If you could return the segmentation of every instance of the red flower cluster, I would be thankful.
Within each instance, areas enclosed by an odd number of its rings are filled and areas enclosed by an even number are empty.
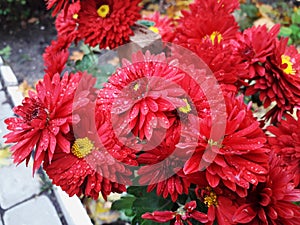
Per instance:
[[[63,8],[66,11],[68,9],[69,5],[70,5],[69,0],[46,0],[47,4],[47,9],[49,9],[53,8],[52,16],[53,16],[57,15]],[[74,0],[73,1],[74,3]]]
[[[299,207],[292,203],[294,201],[299,201],[300,195],[300,190],[296,190],[292,181],[294,175],[288,171],[282,169],[280,165],[281,163],[279,159],[272,154],[270,157],[270,171],[268,176],[266,182],[261,183],[249,191],[245,203],[238,208],[233,217],[233,221],[238,224],[247,224],[251,225],[258,224],[300,224],[300,212]]]
[[[282,158],[282,166],[287,168],[287,170],[295,172],[295,184],[300,184],[300,133],[299,135],[300,124],[299,120],[300,116],[300,110],[297,113],[297,119],[290,115],[286,115],[286,119],[281,121],[277,126],[269,126],[268,129],[274,136],[269,137],[268,140],[272,150],[280,157]]]
[[[182,225],[186,224],[183,222],[187,222],[188,225],[192,225],[192,223],[188,220],[191,218],[202,223],[206,223],[208,221],[207,219],[207,215],[204,214],[196,210],[196,205],[197,207],[196,201],[192,201],[190,202],[185,204],[185,206],[180,208],[175,212],[169,211],[156,211],[152,213],[147,213],[142,216],[142,218],[147,219],[149,219],[158,222],[167,222],[173,220],[172,224],[177,225]]]
[[[70,5],[67,11],[62,11],[57,17],[55,21],[55,26],[58,34],[58,38],[65,38],[64,42],[68,43],[72,43],[73,41],[77,42],[80,38],[79,36],[78,25],[78,18],[81,7],[80,3],[78,0],[77,2]]]
[[[129,42],[129,37],[133,35],[133,32],[131,28],[137,20],[141,18],[139,4],[141,0],[128,0],[124,1],[116,0],[117,1],[110,0],[106,1],[94,0],[84,1],[86,0],[78,1],[73,1],[71,2],[63,0],[46,0],[48,9],[54,8],[52,16],[58,14],[55,24],[58,34],[58,43],[66,48],[68,48],[72,42],[76,43],[80,40],[84,40],[85,43],[94,47],[98,45],[101,48],[114,48],[126,43]],[[54,51],[54,48],[51,53],[56,55],[58,51]],[[45,60],[46,64],[49,60]]]
[[[61,74],[64,69],[69,56],[68,46],[66,46],[66,41],[63,36],[57,40],[51,42],[51,45],[46,48],[44,53],[43,56],[45,69],[45,73],[51,77],[55,75],[56,73]]]
[[[207,3],[203,3],[199,1],[197,1],[190,5],[190,11],[183,11],[183,18],[179,19],[179,24],[176,31],[175,43],[183,46],[188,48],[192,50],[204,41],[209,40],[212,44],[217,43],[231,41],[229,40],[234,39],[238,30],[238,26],[233,16],[229,12],[235,9],[230,7],[231,5],[230,1],[207,1]]]
[[[206,119],[200,122],[201,137],[197,147],[193,155],[184,165],[184,172],[187,174],[197,173],[204,166],[208,165],[204,174],[209,185],[214,188],[222,183],[228,188],[235,192],[241,197],[245,197],[251,184],[256,185],[260,182],[265,181],[268,170],[268,149],[264,147],[266,138],[262,130],[259,126],[259,122],[256,121],[251,112],[243,102],[242,96],[236,99],[233,97],[226,99],[227,113],[226,130],[222,141],[210,139],[210,124]],[[211,158],[215,153],[215,158]]]
[[[149,29],[154,32],[160,34],[163,41],[166,42],[171,42],[173,41],[175,37],[175,32],[174,34],[175,28],[174,21],[166,16],[164,17],[159,14],[161,13],[156,12],[151,16],[149,16],[142,18],[148,21],[154,22],[154,26],[153,24]]]
[[[70,195],[76,195],[81,196],[81,194],[97,199],[100,191],[104,198],[112,192],[116,192],[121,193],[126,191],[125,182],[129,184],[132,173],[127,166],[119,162],[129,163],[127,165],[137,165],[133,152],[125,145],[117,141],[113,134],[112,129],[107,122],[108,118],[102,113],[97,113],[96,117],[90,109],[95,107],[93,103],[89,103],[86,108],[76,111],[81,119],[78,123],[73,126],[73,132],[68,133],[68,140],[72,147],[66,152],[67,146],[56,146],[56,153],[51,162],[47,161],[43,165],[45,170],[54,183],[59,186]],[[91,120],[91,118],[95,118],[95,121]],[[123,183],[119,183],[121,180]]]
[[[64,152],[69,153],[70,151],[70,144],[66,136],[71,129],[72,121],[75,119],[72,114],[73,110],[73,104],[76,90],[81,78],[87,74],[78,73],[72,74],[65,73],[61,79],[57,73],[52,77],[47,74],[42,81],[39,82],[36,87],[36,92],[29,92],[29,96],[24,99],[21,106],[14,107],[14,111],[18,118],[7,118],[4,122],[8,125],[7,129],[13,131],[6,135],[7,140],[6,143],[18,143],[11,148],[15,162],[20,163],[26,159],[26,162],[28,162],[35,147],[34,160],[34,171],[36,171],[44,160],[51,162],[57,146],[61,146]],[[75,107],[84,107],[86,103],[82,100],[82,104],[79,104]]]
[[[246,95],[252,95],[256,93],[260,94],[260,100],[262,101],[265,108],[269,107],[273,101],[277,104],[266,114],[266,118],[274,122],[280,121],[286,112],[292,112],[294,107],[299,107],[300,101],[300,94],[299,90],[300,86],[300,79],[299,75],[300,71],[300,55],[294,46],[287,46],[287,39],[282,39],[278,40],[277,37],[279,30],[279,26],[276,25],[268,32],[266,26],[250,28],[245,30],[243,34],[238,36],[237,41],[232,41],[236,49],[235,52],[242,57],[243,61],[248,64],[249,72],[249,86],[246,91]]]
[[[99,45],[101,49],[107,47],[114,48],[125,43],[129,41],[129,36],[134,34],[130,28],[134,23],[136,21],[141,17],[139,13],[140,8],[138,6],[140,0],[128,0],[124,1],[120,0],[110,0],[106,1],[92,0],[86,1],[81,1],[81,9],[78,15],[78,19],[79,27],[78,26],[79,36],[83,39],[85,39],[85,43],[89,44],[90,46],[94,46]]]
[[[126,43],[129,42],[129,38],[133,33],[131,26],[141,17],[139,13],[140,9],[139,4],[141,0],[117,1],[105,1],[105,2],[97,0],[87,1],[73,1],[71,2],[63,0],[47,0],[47,9],[54,8],[52,15],[58,14],[55,23],[58,35],[56,41],[52,41],[50,46],[47,47],[43,55],[45,66],[45,73],[52,76],[56,73],[61,73],[65,68],[69,55],[68,49],[74,41],[76,45],[81,40],[93,47],[97,45],[101,48],[114,48]]]
[[[294,46],[287,46],[287,39],[278,39],[279,24],[268,30],[265,26],[253,27],[241,32],[232,14],[239,6],[238,1],[222,0],[195,1],[190,6],[190,11],[183,11],[181,19],[174,21],[157,13],[145,19],[155,23],[149,29],[160,34],[164,42],[174,41],[177,45],[162,44],[162,53],[152,53],[152,48],[133,51],[134,47],[130,46],[130,53],[126,52],[127,59],[120,57],[124,51],[117,51],[121,65],[108,79],[100,90],[95,88],[96,79],[85,72],[64,73],[71,43],[77,43],[82,40],[91,46],[97,46],[101,49],[117,47],[128,42],[134,24],[140,17],[140,0],[95,0],[70,1],[48,0],[48,8],[54,8],[53,14],[58,14],[55,24],[59,35],[44,52],[45,76],[36,86],[36,93],[32,91],[14,111],[17,117],[5,119],[9,132],[6,143],[15,143],[11,148],[15,163],[28,162],[33,154],[34,172],[42,165],[52,181],[70,195],[83,195],[97,199],[100,192],[105,198],[112,192],[125,192],[127,186],[132,184],[146,186],[145,190],[159,199],[159,203],[165,201],[161,208],[144,211],[138,208],[140,218],[162,223],[179,225],[200,223],[229,225],[244,224],[300,225],[300,208],[294,202],[300,201],[300,190],[296,189],[300,181],[300,137],[299,133],[300,81],[300,55]],[[266,113],[261,122],[256,118],[249,100],[243,96],[258,94]],[[298,118],[289,114],[295,111]],[[141,197],[140,192],[133,203]]]

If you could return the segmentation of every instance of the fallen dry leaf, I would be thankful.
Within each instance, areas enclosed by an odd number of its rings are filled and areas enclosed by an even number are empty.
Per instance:
[[[0,167],[7,166],[11,164],[12,164],[11,153],[9,147],[3,147],[5,148],[0,148]]]
[[[265,18],[269,18],[270,16],[271,15],[275,13],[275,12],[272,6],[271,5],[263,4],[256,4],[256,6],[258,9],[261,16]]]
[[[81,60],[82,60],[82,59],[84,55],[84,53],[80,51],[73,51],[71,56],[70,57],[69,56],[70,60],[77,62],[75,61]]]
[[[32,86],[31,87],[25,79],[19,86],[19,89],[22,94],[24,97],[28,97],[28,92],[31,91],[35,91],[35,90]]]
[[[120,60],[119,57],[114,57],[114,58],[108,61],[108,63],[114,66],[118,66],[120,64]]]
[[[192,0],[166,0],[166,9],[167,15],[171,18],[177,19],[178,18],[181,16],[181,10],[187,10],[189,9],[189,5],[194,1]]]
[[[111,201],[105,201],[101,195],[97,201],[90,199],[86,199],[84,200],[84,204],[90,217],[94,222],[95,225],[100,225],[106,223],[111,223],[117,221],[120,217],[120,213],[116,211],[110,211],[112,203]],[[112,198],[114,199],[117,197],[115,196]],[[108,199],[110,199],[109,196]]]
[[[262,17],[264,18],[260,18],[255,21],[254,21],[253,25],[256,26],[262,25],[266,25],[268,29],[271,29],[275,24],[270,18],[266,18]]]
[[[35,23],[39,21],[39,19],[35,17],[33,17],[27,20],[29,21],[26,21],[30,24],[31,24]]]

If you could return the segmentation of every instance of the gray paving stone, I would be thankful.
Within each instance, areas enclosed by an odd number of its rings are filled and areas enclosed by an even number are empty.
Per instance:
[[[42,225],[40,224],[47,225],[62,225],[57,214],[54,207],[50,201],[46,196],[41,196],[34,199],[28,201],[9,210],[4,214],[4,221],[5,225]]]
[[[88,215],[87,214],[86,210],[83,206],[79,198],[76,196],[69,197],[60,187],[54,186],[53,190],[64,215],[68,225],[93,225]]]
[[[40,192],[40,180],[38,176],[39,175],[35,175],[33,179],[32,174],[32,168],[26,168],[24,162],[18,166],[13,165],[6,167],[1,168],[0,173],[0,178],[1,182],[0,189],[0,204],[3,209],[6,209],[18,203],[23,201]]]
[[[7,99],[6,95],[4,91],[0,91],[0,104],[6,101]]]
[[[23,96],[21,91],[20,91],[18,86],[9,86],[11,87],[7,87],[7,91],[9,96],[11,97],[13,105],[16,106],[21,104],[24,97]]]
[[[5,142],[6,139],[5,139],[2,137],[8,133],[8,131],[6,128],[6,125],[2,119],[0,122],[0,147],[2,147],[6,145]]]
[[[5,118],[10,117],[14,115],[14,113],[10,105],[11,104],[6,103],[2,104],[0,103],[0,107],[1,108],[0,113],[0,120]],[[0,91],[0,96],[1,97],[1,92]],[[1,102],[1,99],[2,98],[0,98],[0,102]]]
[[[13,86],[18,85],[18,82],[16,77],[11,68],[11,67],[4,65],[2,66],[0,66],[0,72],[4,81],[5,86]]]
[[[4,122],[5,119],[9,117],[12,117],[14,114],[11,107],[8,103],[2,104],[1,103],[1,96],[0,97],[0,109],[1,107],[0,114],[0,146],[5,146],[4,142],[5,142],[6,139],[3,138],[4,135],[8,133],[7,126]],[[1,94],[1,92],[0,91],[0,96]]]

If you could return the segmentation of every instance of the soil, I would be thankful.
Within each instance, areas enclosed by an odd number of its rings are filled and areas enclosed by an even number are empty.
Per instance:
[[[0,50],[7,46],[11,47],[11,53],[9,57],[4,61],[11,66],[17,77],[19,82],[26,80],[31,84],[43,77],[44,73],[44,68],[42,55],[46,46],[47,47],[56,37],[56,32],[54,24],[54,20],[51,17],[49,11],[36,17],[33,17],[26,21],[13,22],[5,24],[0,24]]]

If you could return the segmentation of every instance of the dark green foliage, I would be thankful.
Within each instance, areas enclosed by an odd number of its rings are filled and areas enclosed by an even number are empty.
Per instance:
[[[156,195],[155,191],[149,192],[146,191],[146,187],[132,186],[127,189],[128,194],[124,196],[119,200],[113,203],[112,208],[114,210],[122,211],[130,220],[132,225],[157,225],[155,224],[166,225],[170,223],[156,223],[149,220],[145,220],[140,217],[147,212],[160,211],[171,210],[176,204],[169,199],[165,199]]]
[[[78,71],[86,71],[91,74],[98,79],[97,80],[96,86],[97,88],[101,88],[103,83],[106,82],[108,77],[114,73],[116,68],[112,65],[110,64],[98,65],[98,58],[92,53],[84,55],[83,59],[81,60],[76,61],[75,68]]]
[[[33,15],[35,11],[43,11],[46,9],[45,4],[43,0],[0,0],[0,21],[16,21],[25,20],[29,19]]]

